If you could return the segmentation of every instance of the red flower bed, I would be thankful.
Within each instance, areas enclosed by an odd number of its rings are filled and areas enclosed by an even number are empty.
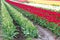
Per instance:
[[[59,22],[60,24],[60,13],[59,12],[55,12],[50,10],[46,10],[41,8],[37,8],[32,6],[30,6],[23,4],[13,2],[9,0],[6,0],[7,2],[13,5],[18,7],[31,13],[32,14],[37,15],[41,17],[46,19],[51,22],[54,22],[60,25]]]

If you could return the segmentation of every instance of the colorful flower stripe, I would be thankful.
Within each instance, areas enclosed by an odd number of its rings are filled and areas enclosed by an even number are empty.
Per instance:
[[[23,4],[13,2],[9,0],[5,0],[8,2],[13,5],[25,10],[33,14],[37,15],[46,19],[51,22],[54,22],[59,24],[60,22],[60,13],[51,11],[52,10],[46,10],[41,8],[37,8],[32,6],[30,6]]]

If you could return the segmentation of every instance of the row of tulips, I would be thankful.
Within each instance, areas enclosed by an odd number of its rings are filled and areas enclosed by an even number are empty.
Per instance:
[[[58,23],[56,24],[60,25],[60,12],[55,12],[48,10],[46,10],[41,8],[37,8],[32,6],[30,6],[23,4],[19,3],[21,4],[13,2],[8,0],[5,0],[11,4],[16,6],[29,12],[40,17],[44,17],[42,18],[49,20],[47,21]]]
[[[8,10],[13,19],[14,19],[21,28],[23,33],[26,37],[37,37],[38,35],[38,33],[37,35],[38,31],[36,27],[35,27],[31,21],[30,21],[25,17],[18,11],[10,5],[8,3],[4,2],[6,7]]]
[[[1,23],[2,27],[1,25],[2,29],[2,32],[3,40],[13,40],[14,36],[18,34],[16,27],[13,23],[13,20],[10,16],[7,10],[2,1],[1,2],[1,21],[2,19]],[[12,32],[12,30],[13,30],[13,31]]]
[[[30,13],[31,12],[25,11],[22,9],[18,8],[14,6],[13,7],[23,14],[23,15],[27,17],[31,20],[35,22],[33,23],[38,23],[40,25],[49,29],[54,33],[59,36],[60,36],[60,26],[57,24],[53,22],[51,22],[47,20],[44,18],[38,16]],[[50,20],[51,20],[51,19],[50,18]]]

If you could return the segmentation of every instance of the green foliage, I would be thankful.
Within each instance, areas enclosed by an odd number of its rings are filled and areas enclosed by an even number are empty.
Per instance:
[[[4,40],[13,40],[13,37],[19,33],[15,31],[18,31],[16,30],[16,26],[14,26],[13,21],[5,7],[3,3],[4,2],[1,2],[2,4],[1,8],[2,6],[1,10],[2,18],[2,31]]]
[[[27,40],[31,40],[33,39],[29,37],[27,38],[25,39]]]
[[[30,13],[21,9],[14,6],[13,7],[23,14],[25,16],[29,18],[29,19],[34,21],[34,23],[38,23],[40,25],[49,29],[54,33],[59,36],[60,36],[60,26],[57,26],[59,25],[52,22],[49,22],[45,19],[40,18],[42,17],[37,17],[37,16]]]
[[[23,34],[27,37],[28,36],[32,37],[36,37],[38,32],[36,27],[35,27],[31,21],[30,21],[19,12],[14,8],[12,6],[5,2],[6,6],[10,13],[10,14],[12,17],[22,29]]]

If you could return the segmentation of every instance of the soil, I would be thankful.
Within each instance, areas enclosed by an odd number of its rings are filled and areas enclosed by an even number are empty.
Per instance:
[[[20,27],[17,27],[17,29],[19,32],[18,36],[17,34],[16,37],[15,36],[14,40],[25,40],[25,38],[22,32]]]
[[[15,25],[17,30],[19,33],[19,34],[15,36],[17,37],[14,37],[14,40],[25,40],[25,38],[20,27],[20,25],[19,27],[15,20],[13,20],[14,25]]]
[[[1,38],[0,36],[0,40],[3,40],[2,36]]]

